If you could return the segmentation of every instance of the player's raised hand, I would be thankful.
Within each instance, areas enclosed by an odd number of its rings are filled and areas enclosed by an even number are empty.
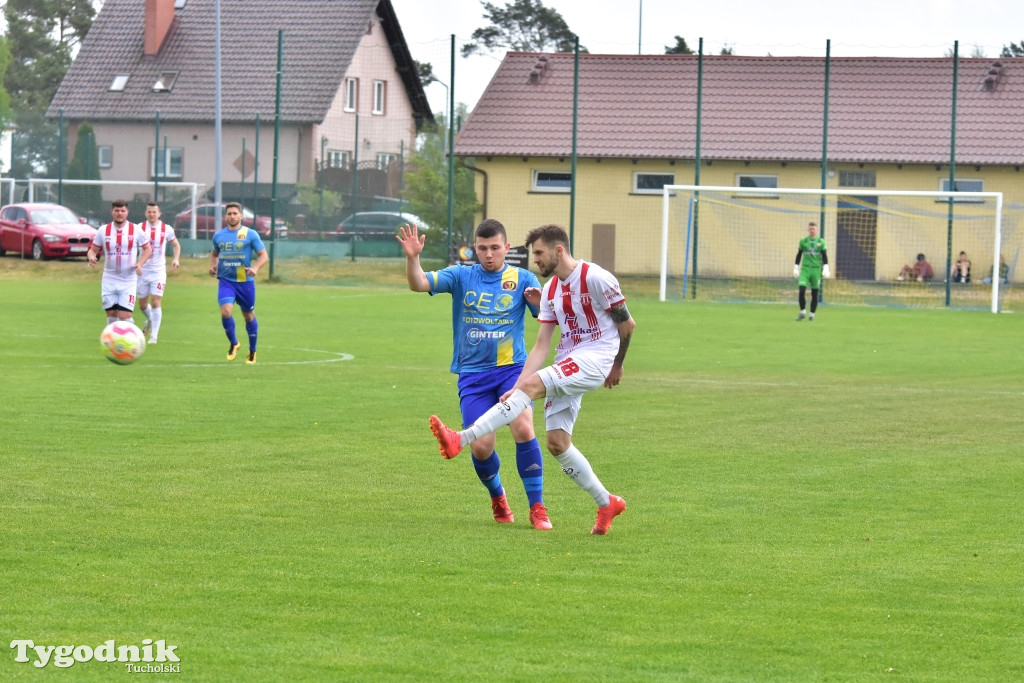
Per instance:
[[[403,250],[407,257],[417,257],[423,250],[425,242],[425,235],[418,234],[418,227],[414,224],[408,224],[399,228],[399,233],[396,238],[402,246]]]
[[[528,304],[535,307],[539,306],[541,295],[541,289],[536,287],[529,287],[524,290],[523,295]]]

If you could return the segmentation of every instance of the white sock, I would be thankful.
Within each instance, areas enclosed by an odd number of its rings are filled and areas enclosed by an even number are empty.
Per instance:
[[[598,507],[606,507],[610,502],[610,495],[595,474],[588,460],[574,445],[570,444],[569,448],[562,454],[555,457],[565,473],[581,488],[591,495]]]
[[[117,317],[108,315],[106,318],[107,321],[107,325],[117,321]]]
[[[533,403],[530,399],[522,390],[516,389],[505,402],[500,402],[488,410],[472,425],[460,433],[462,447],[486,435],[496,431],[501,427],[509,424]]]
[[[162,307],[155,307],[148,313],[151,323],[151,337],[157,337],[162,319]]]
[[[142,311],[147,319],[152,319],[151,312],[151,307],[152,306],[148,305],[144,307],[143,306]]]

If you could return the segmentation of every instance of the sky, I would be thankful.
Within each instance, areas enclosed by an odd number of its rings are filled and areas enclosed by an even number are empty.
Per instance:
[[[959,41],[959,55],[997,57],[1005,44],[1024,42],[1024,1],[998,0],[979,4],[950,0],[861,0],[857,2],[809,2],[805,0],[734,0],[730,2],[670,0],[543,0],[545,7],[557,10],[590,53],[617,54],[663,54],[666,46],[675,46],[677,34],[696,52],[699,39],[704,38],[704,54],[718,54],[725,45],[731,47],[734,54],[748,56],[824,56],[830,39],[832,57],[874,56],[891,57],[942,57],[952,53],[954,41]],[[470,42],[473,31],[487,24],[481,0],[391,0],[414,60],[431,63],[435,73],[445,83],[449,82],[451,34],[456,35],[456,68],[455,101],[473,108],[500,63],[503,53],[461,58],[461,45]],[[446,85],[432,84],[426,91],[434,112],[446,111]],[[492,4],[503,6],[512,0],[491,0]]]

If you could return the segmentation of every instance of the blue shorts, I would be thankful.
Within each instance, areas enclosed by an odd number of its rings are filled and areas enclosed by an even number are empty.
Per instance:
[[[242,282],[235,282],[222,279],[218,279],[218,305],[237,303],[244,314],[254,311],[256,295],[255,281],[251,280],[247,280]]]
[[[512,389],[522,370],[523,365],[511,365],[496,368],[488,371],[469,373],[463,373],[459,375],[458,388],[464,428],[474,423],[482,414],[495,405],[506,391]]]

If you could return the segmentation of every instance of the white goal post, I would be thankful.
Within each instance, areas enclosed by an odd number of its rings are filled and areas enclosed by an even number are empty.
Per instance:
[[[831,303],[910,306],[954,306],[990,308],[993,313],[999,312],[1005,247],[1012,246],[1015,265],[1022,235],[1014,234],[1011,245],[1004,243],[1002,192],[882,190],[868,187],[817,189],[681,185],[666,185],[663,189],[660,278],[660,300],[703,297],[722,300],[792,302],[795,285],[792,270],[799,240],[807,234],[808,223],[815,222],[825,240],[833,278],[822,284],[822,299]],[[914,263],[917,254],[926,254],[934,270],[934,278],[922,282],[898,276],[902,265]],[[962,250],[973,260],[970,283],[955,283],[948,268]]]

